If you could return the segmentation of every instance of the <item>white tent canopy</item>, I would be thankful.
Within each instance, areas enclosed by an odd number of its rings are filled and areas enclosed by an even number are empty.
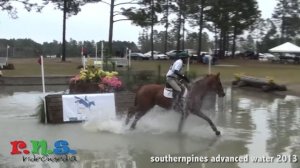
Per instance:
[[[274,52],[287,53],[300,53],[300,47],[289,42],[287,42],[285,43],[280,45],[273,48],[269,49],[270,52]]]

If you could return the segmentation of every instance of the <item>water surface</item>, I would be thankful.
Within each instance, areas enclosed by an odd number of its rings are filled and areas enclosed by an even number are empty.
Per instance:
[[[271,94],[245,90],[226,88],[226,98],[216,100],[216,105],[212,105],[211,101],[206,101],[204,111],[210,116],[222,133],[221,137],[217,137],[205,121],[193,115],[189,116],[184,127],[182,134],[175,133],[180,115],[174,112],[162,110],[158,107],[154,108],[140,120],[135,131],[131,131],[124,124],[124,118],[105,120],[98,119],[82,123],[52,124],[40,124],[36,115],[36,108],[43,94],[36,89],[8,87],[0,92],[0,135],[1,139],[0,146],[0,167],[18,167],[22,168],[37,167],[55,167],[62,168],[75,167],[92,168],[96,167],[103,168],[137,168],[160,167],[215,168],[219,167],[242,168],[267,168],[300,168],[300,162],[295,163],[295,159],[300,159],[300,98],[292,96],[279,97]],[[39,140],[41,139],[47,140],[49,147],[53,149],[53,144],[56,140],[65,139],[70,143],[70,147],[77,150],[77,162],[23,162],[22,158],[26,155],[10,155],[11,147],[10,142],[14,140],[22,140],[28,143],[32,140]],[[204,159],[196,163],[153,163],[151,160],[168,158],[172,156],[180,157],[199,158]],[[231,157],[248,158],[247,164],[240,161],[232,163],[219,163],[222,161],[217,159],[217,163],[210,163],[220,156],[224,159]],[[54,93],[65,88],[54,87],[47,92]],[[262,159],[274,159],[272,160],[261,160],[258,164],[251,160],[255,157]],[[280,159],[284,163],[279,163]]]

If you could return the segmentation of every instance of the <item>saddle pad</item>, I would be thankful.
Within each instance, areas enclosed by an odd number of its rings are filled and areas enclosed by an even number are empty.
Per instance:
[[[173,90],[174,89],[165,87],[163,93],[164,96],[168,98],[173,98]],[[184,99],[187,95],[187,89],[185,89],[185,91],[182,97],[184,97]]]
[[[173,93],[172,88],[169,88],[165,87],[163,93],[164,96],[168,98],[173,98]]]

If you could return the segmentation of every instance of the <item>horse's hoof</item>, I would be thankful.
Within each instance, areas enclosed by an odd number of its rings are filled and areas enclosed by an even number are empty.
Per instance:
[[[215,132],[217,136],[220,136],[221,134],[221,132],[219,131],[217,131]]]
[[[134,130],[135,128],[136,127],[132,126],[131,125],[130,130]]]
[[[129,124],[129,120],[126,120],[125,123],[125,125],[128,125]]]

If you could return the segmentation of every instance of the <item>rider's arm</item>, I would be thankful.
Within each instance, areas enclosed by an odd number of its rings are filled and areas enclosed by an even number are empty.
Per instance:
[[[189,80],[187,79],[188,78],[183,75],[183,73],[182,75],[180,71],[183,67],[183,62],[181,60],[177,60],[173,65],[172,70],[173,68],[173,73],[177,75],[180,79],[184,79],[185,81],[189,83]]]
[[[189,83],[190,82],[188,78],[180,73],[178,70],[175,70],[174,73],[182,79],[186,80],[185,81]]]
[[[176,70],[174,70],[174,73],[181,78],[184,78],[184,75],[181,74],[180,71]]]

